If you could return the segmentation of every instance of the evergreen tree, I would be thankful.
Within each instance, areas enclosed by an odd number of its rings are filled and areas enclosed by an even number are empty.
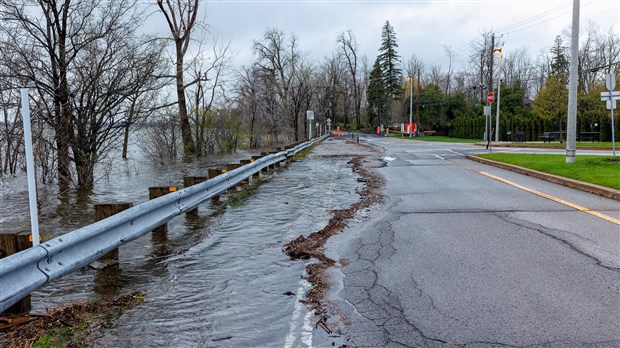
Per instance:
[[[566,48],[563,44],[562,38],[558,35],[556,37],[554,45],[551,49],[552,56],[551,69],[551,75],[559,75],[563,81],[567,81],[568,77],[569,69],[569,62],[566,55]]]
[[[369,75],[369,85],[367,91],[367,98],[369,114],[369,123],[373,126],[374,115],[379,116],[379,123],[381,123],[381,115],[384,111],[386,106],[386,93],[383,76],[383,72],[379,58],[378,56]]]
[[[379,51],[380,53],[378,57],[382,71],[386,95],[390,98],[399,98],[402,94],[402,88],[401,84],[402,78],[402,72],[400,68],[400,57],[397,51],[398,46],[394,29],[387,20],[382,29],[382,42]]]

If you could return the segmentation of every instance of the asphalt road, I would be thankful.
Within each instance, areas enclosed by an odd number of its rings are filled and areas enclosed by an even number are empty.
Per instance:
[[[477,347],[620,347],[620,202],[467,160],[463,155],[484,152],[484,148],[468,145],[431,143],[375,137],[366,140],[385,148],[384,159],[387,165],[377,170],[384,175],[389,202],[368,221],[352,226],[328,244],[328,255],[341,259],[341,266],[332,272],[337,284],[331,299],[341,310],[346,333],[352,345],[359,347],[435,347],[454,346]]]

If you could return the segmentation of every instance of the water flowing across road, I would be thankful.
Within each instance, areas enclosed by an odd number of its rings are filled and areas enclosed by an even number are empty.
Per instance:
[[[223,347],[258,346],[312,346],[312,327],[307,323],[312,314],[299,302],[310,285],[303,279],[305,262],[291,260],[281,251],[282,245],[300,235],[307,235],[324,227],[330,219],[332,210],[348,207],[359,198],[356,192],[360,185],[348,162],[356,151],[354,145],[333,138],[318,146],[309,156],[270,173],[234,194],[224,198],[218,203],[208,203],[201,206],[197,217],[181,216],[170,221],[167,238],[155,238],[148,234],[120,248],[120,265],[102,270],[83,269],[51,283],[33,294],[33,306],[35,311],[80,300],[112,297],[133,291],[146,291],[145,302],[121,316],[115,326],[96,340],[96,345],[108,347],[160,346]],[[92,215],[92,202],[131,201],[135,204],[145,200],[146,186],[158,180],[170,185],[179,174],[177,167],[165,170],[136,165],[117,171],[113,180],[98,182],[95,195],[80,203],[74,198],[58,202],[44,211],[41,226],[47,230],[71,230]],[[53,236],[63,231],[52,231]]]

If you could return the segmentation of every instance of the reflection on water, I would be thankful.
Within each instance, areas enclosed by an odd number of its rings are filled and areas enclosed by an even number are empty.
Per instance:
[[[224,197],[220,203],[209,202],[200,206],[198,216],[179,216],[168,223],[168,234],[148,234],[120,248],[120,263],[102,271],[85,268],[53,282],[33,294],[33,307],[37,310],[78,300],[112,296],[133,291],[146,291],[146,302],[124,314],[114,329],[98,340],[98,345],[109,347],[160,346],[214,346],[227,347],[250,346],[282,346],[288,333],[295,302],[295,295],[304,272],[304,263],[290,260],[281,250],[283,244],[301,234],[305,235],[323,228],[330,218],[330,211],[348,206],[357,199],[356,190],[358,184],[347,163],[350,157],[322,157],[312,154],[300,161],[291,163],[286,169],[269,173],[258,182],[252,182],[251,194],[236,193],[234,197]],[[128,163],[115,169],[114,180],[98,182],[94,193],[91,197],[62,196],[42,210],[42,225],[54,236],[94,221],[92,204],[116,201],[133,201],[134,205],[148,199],[148,186],[177,185],[185,174],[197,175],[199,167],[222,164],[214,162],[193,168],[180,166],[154,170],[144,163],[140,165]],[[2,210],[19,210],[19,204]],[[1,222],[9,225],[19,220]],[[10,200],[20,201],[20,195]]]

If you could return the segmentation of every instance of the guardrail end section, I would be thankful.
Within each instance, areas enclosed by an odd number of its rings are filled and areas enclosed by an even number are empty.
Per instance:
[[[48,281],[48,277],[38,268],[38,263],[47,256],[47,252],[44,248],[37,246],[9,256],[0,259],[0,313],[6,310],[26,296],[42,286]]]

